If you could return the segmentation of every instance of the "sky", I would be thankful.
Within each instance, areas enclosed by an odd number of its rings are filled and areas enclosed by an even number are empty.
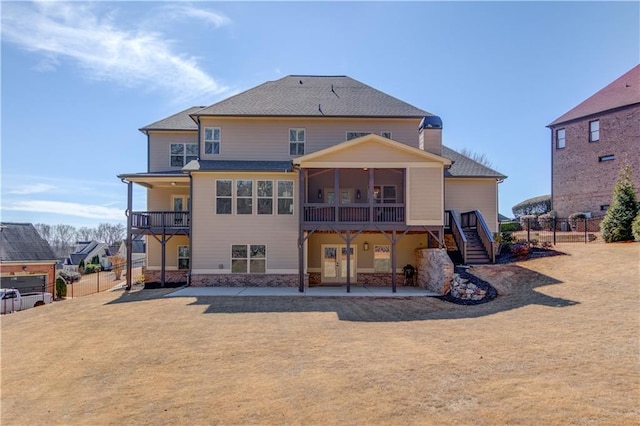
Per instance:
[[[96,226],[100,223],[125,223],[127,189],[116,175],[146,171],[146,137],[137,129],[191,106],[208,105],[267,81],[294,74],[346,75],[436,115],[443,119],[443,144],[485,155],[495,169],[509,177],[499,186],[499,212],[512,217],[511,207],[525,199],[550,193],[550,131],[546,125],[640,63],[640,2],[101,2],[0,2],[1,7],[1,221]],[[144,189],[134,184],[134,210],[145,210]]]

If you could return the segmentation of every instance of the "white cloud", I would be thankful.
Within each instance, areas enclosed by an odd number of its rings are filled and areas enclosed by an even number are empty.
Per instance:
[[[56,187],[52,185],[41,183],[29,185],[24,185],[10,189],[7,192],[10,194],[23,195],[27,195],[48,192],[52,190],[56,189]]]
[[[7,203],[3,203],[2,209],[9,211],[18,211],[57,214],[68,216],[74,216],[93,219],[116,220],[122,220],[125,218],[123,209],[116,208],[99,205],[82,204],[73,202],[50,201],[42,200],[29,200],[27,201],[19,201]]]
[[[43,54],[46,58],[37,66],[42,70],[50,70],[57,66],[59,57],[72,58],[81,67],[87,71],[89,77],[100,80],[112,81],[125,86],[167,90],[174,96],[188,98],[217,95],[227,92],[227,88],[219,83],[200,68],[195,57],[175,52],[173,43],[157,32],[120,28],[113,18],[116,14],[97,11],[102,4],[88,3],[44,2],[30,3],[3,3],[2,18],[2,41],[9,41],[25,49]],[[176,8],[187,16],[197,17],[218,26],[223,25],[229,20],[223,16],[189,6]]]
[[[179,4],[177,5],[170,5],[166,7],[167,11],[173,14],[174,17],[196,18],[213,25],[217,28],[231,23],[230,19],[224,15],[213,11],[197,8],[190,5]]]

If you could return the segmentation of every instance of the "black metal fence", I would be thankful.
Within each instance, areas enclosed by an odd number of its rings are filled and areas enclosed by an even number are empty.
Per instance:
[[[501,238],[510,237],[514,242],[521,241],[525,241],[532,244],[543,243],[549,243],[553,244],[562,243],[588,243],[601,240],[600,229],[600,224],[603,217],[595,218],[523,218],[519,221],[503,222],[500,224]]]
[[[103,270],[90,273],[81,274],[73,280],[67,280],[67,298],[71,298],[85,296],[110,290],[117,287],[122,286],[126,283],[126,278],[127,264],[121,264],[119,265],[113,265],[107,270]],[[137,278],[142,275],[142,269],[145,265],[145,259],[141,259],[132,261],[132,281],[135,282]]]

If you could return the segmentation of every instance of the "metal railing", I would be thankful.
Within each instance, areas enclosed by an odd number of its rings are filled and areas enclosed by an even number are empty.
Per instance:
[[[490,258],[492,263],[495,263],[495,241],[492,234],[487,225],[483,217],[477,209],[476,211],[471,212],[470,216],[474,216],[474,221],[476,225],[476,230],[481,240],[486,251]]]
[[[463,263],[467,263],[467,239],[461,226],[460,221],[458,221],[457,215],[454,210],[446,211],[448,218],[449,225],[454,238],[454,239],[463,259]]]
[[[131,212],[132,226],[134,228],[142,229],[167,228],[188,228],[190,219],[190,211],[147,211],[145,212]]]

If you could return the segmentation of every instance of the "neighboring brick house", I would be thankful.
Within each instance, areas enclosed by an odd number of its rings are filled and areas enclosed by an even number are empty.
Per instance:
[[[640,192],[640,64],[548,125],[551,130],[552,174],[552,208],[557,211],[559,217],[567,217],[573,213],[582,212],[597,216],[604,215],[611,202],[613,190],[621,169],[626,163],[632,167],[635,188]]]
[[[47,291],[53,293],[55,278],[56,257],[48,242],[41,237],[34,226],[30,223],[17,223],[1,222],[0,227],[0,272],[3,288],[22,288],[28,291],[42,291],[39,286],[44,286]]]
[[[505,176],[442,145],[442,119],[346,76],[290,76],[263,84],[207,107],[193,107],[139,129],[148,137],[148,171],[119,175],[128,188],[128,217],[127,236],[145,235],[148,241],[145,280],[219,286],[291,286],[347,284],[389,285],[393,290],[405,264],[414,264],[416,248],[444,248],[444,233],[453,228],[468,261],[491,261],[494,255],[492,233],[498,231],[498,184]],[[134,183],[147,188],[147,211],[131,211]]]

